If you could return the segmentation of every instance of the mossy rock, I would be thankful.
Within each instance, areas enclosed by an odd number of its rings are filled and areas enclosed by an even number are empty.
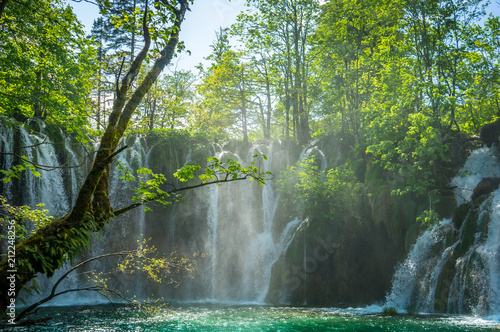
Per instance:
[[[468,251],[475,240],[475,233],[477,232],[478,218],[478,212],[475,210],[470,210],[463,224],[461,229],[462,235],[460,242],[454,252],[453,257],[456,259],[464,255]]]
[[[469,212],[472,206],[470,203],[464,203],[457,207],[454,212],[452,219],[452,221],[456,229],[462,228],[461,227]]]
[[[405,252],[409,252],[412,246],[416,241],[417,239],[425,229],[425,225],[424,227],[421,223],[415,222],[409,226],[409,227],[406,233],[405,242]]]
[[[455,196],[453,192],[446,192],[445,194],[440,196],[438,200],[434,205],[434,210],[438,213],[441,218],[447,218],[453,216],[457,203]]]
[[[498,188],[500,184],[500,178],[498,177],[489,177],[482,180],[481,180],[475,188],[472,194],[471,199],[474,203],[478,204],[477,199],[483,196],[483,195],[487,195],[498,189]]]
[[[402,222],[409,225],[416,220],[417,214],[416,214],[418,207],[418,205],[414,200],[410,199],[399,199],[397,203],[399,208],[399,213],[400,217],[402,220]]]
[[[370,164],[370,162],[367,166],[367,170],[365,174],[365,180],[364,178],[365,183],[378,183],[382,178],[383,173],[383,169],[380,165],[376,164]]]
[[[439,275],[435,293],[434,302],[434,311],[437,313],[444,313],[448,311],[448,303],[450,288],[453,278],[455,274],[455,260],[450,256],[445,265],[441,271]]]

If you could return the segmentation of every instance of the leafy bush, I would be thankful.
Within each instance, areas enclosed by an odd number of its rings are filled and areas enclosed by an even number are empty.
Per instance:
[[[308,216],[339,221],[349,219],[357,219],[356,212],[356,207],[359,201],[359,186],[356,182],[356,178],[352,169],[349,164],[328,170],[320,170],[320,169],[314,157],[298,162],[296,166],[289,166],[286,170],[282,171],[278,186],[281,196],[282,201],[290,212],[290,217],[301,216]]]

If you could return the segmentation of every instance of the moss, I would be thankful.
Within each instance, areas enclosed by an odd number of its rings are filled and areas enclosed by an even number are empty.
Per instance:
[[[294,239],[290,245],[288,250],[286,253],[286,259],[287,263],[293,266],[293,265],[302,266],[303,261],[304,257],[304,234],[305,233],[301,232],[297,234],[296,235]]]
[[[367,170],[365,174],[365,183],[375,183],[379,182],[382,178],[383,169],[380,165],[376,164],[368,164],[367,166]]]
[[[453,257],[457,258],[462,256],[468,251],[475,240],[475,234],[477,229],[478,219],[478,212],[475,210],[470,210],[462,226],[461,232],[462,234],[459,244],[455,250]]]
[[[390,316],[394,316],[398,315],[398,310],[394,307],[384,307],[382,314],[385,315]]]
[[[445,265],[441,271],[439,275],[435,293],[434,304],[434,311],[437,313],[444,313],[448,311],[448,303],[450,288],[451,283],[455,274],[455,259],[450,256]]]
[[[434,210],[438,213],[441,218],[447,218],[453,216],[457,203],[454,194],[451,192],[445,192],[447,193],[439,197],[438,201],[434,203]]]
[[[424,228],[420,223],[415,222],[411,224],[406,233],[405,242],[405,252],[409,252],[412,245],[414,244]]]
[[[398,199],[398,204],[400,216],[405,222],[411,222],[415,221],[417,216],[416,213],[418,206],[416,202],[414,200],[410,199]]]
[[[453,223],[456,229],[459,229],[462,225],[469,212],[471,208],[471,204],[469,203],[464,203],[456,208],[453,215],[452,220]]]

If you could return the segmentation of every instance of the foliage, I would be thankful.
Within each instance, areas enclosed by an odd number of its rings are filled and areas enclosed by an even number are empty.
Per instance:
[[[12,225],[14,222],[15,230],[16,240],[23,241],[29,235],[41,228],[52,222],[55,219],[49,215],[49,210],[43,209],[44,203],[39,203],[34,210],[28,206],[13,206],[7,203],[7,199],[0,195],[0,208],[4,214],[0,219],[0,225],[6,226],[7,224]],[[0,238],[5,236],[1,234]]]
[[[297,162],[297,166],[290,166],[284,171],[282,171],[278,184],[278,189],[285,205],[293,216],[305,216],[316,217],[337,222],[348,220],[358,220],[357,211],[357,204],[359,204],[359,187],[356,183],[354,174],[349,164],[327,170],[320,170],[314,157]]]
[[[0,20],[2,31],[0,35],[0,97],[0,113],[8,114],[21,120],[32,116],[42,118],[49,122],[65,126],[69,132],[75,131],[81,134],[87,124],[90,86],[90,81],[95,69],[92,59],[94,55],[94,49],[89,41],[84,38],[82,27],[69,7],[59,0],[45,0],[36,2],[28,1],[10,2]]]
[[[491,17],[480,24],[484,14],[480,0],[460,3],[453,1],[402,1],[398,0],[362,1],[334,0],[323,5],[316,34],[316,50],[320,56],[319,66],[324,70],[322,85],[323,90],[319,129],[323,132],[340,132],[345,138],[354,137],[357,146],[366,146],[374,161],[392,174],[394,194],[416,193],[423,196],[437,187],[436,172],[447,164],[448,142],[454,131],[463,131],[469,134],[477,134],[480,128],[495,117],[499,108],[493,105],[498,100],[499,86],[497,77],[498,55],[491,51],[498,48],[498,42],[493,40],[496,19]]]
[[[115,213],[121,213],[134,207],[140,206],[150,202],[157,202],[165,206],[171,205],[173,201],[178,201],[181,197],[179,192],[207,185],[214,184],[220,185],[227,182],[247,179],[250,181],[255,181],[260,185],[265,185],[266,176],[273,175],[268,171],[264,172],[260,170],[260,161],[268,158],[264,155],[254,155],[253,158],[257,159],[259,167],[256,166],[256,162],[252,161],[249,166],[243,167],[240,163],[228,158],[224,161],[221,161],[217,158],[213,157],[207,158],[207,165],[203,168],[198,164],[191,165],[187,164],[176,171],[172,176],[181,183],[185,183],[191,180],[199,181],[194,183],[191,181],[186,186],[178,187],[172,182],[168,182],[164,174],[156,174],[151,170],[147,168],[141,168],[136,171],[137,175],[133,175],[123,164],[119,163],[117,170],[123,174],[119,177],[126,182],[135,182],[133,202],[137,202],[126,208],[115,211]],[[145,207],[146,211],[150,211],[149,207]]]
[[[247,106],[250,93],[250,81],[246,67],[241,58],[241,54],[231,49],[229,45],[227,30],[221,29],[220,33],[217,35],[217,39],[212,46],[213,54],[207,58],[215,60],[207,70],[202,73],[202,81],[197,87],[197,91],[202,97],[202,98],[191,119],[193,129],[199,131],[213,132],[215,138],[221,135],[220,132],[224,133],[226,137],[242,137],[246,142],[248,139],[248,111]]]
[[[192,273],[196,270],[196,260],[185,258],[178,258],[174,252],[168,257],[160,255],[155,247],[149,244],[147,240],[138,241],[138,247],[133,250],[128,250],[95,256],[84,260],[76,264],[64,273],[54,284],[49,295],[24,309],[16,316],[16,323],[33,312],[41,305],[50,301],[58,296],[72,292],[88,291],[92,291],[101,295],[111,302],[115,301],[126,302],[135,306],[144,314],[148,316],[164,306],[160,299],[145,302],[136,300],[135,297],[130,298],[125,294],[114,288],[112,284],[112,277],[118,273],[130,274],[135,273],[137,274],[142,273],[155,282],[160,283],[179,285],[179,279],[174,277],[184,272],[188,277],[192,277]],[[58,287],[66,280],[76,275],[84,275],[85,282],[77,288],[70,288],[59,290]],[[116,266],[109,271],[98,271],[91,268],[86,270],[91,262],[110,260],[115,259],[111,265],[108,261],[107,265]]]
[[[117,270],[129,274],[144,272],[148,278],[158,283],[161,283],[168,279],[167,283],[177,285],[179,284],[179,280],[172,277],[182,272],[186,272],[192,279],[192,274],[196,268],[196,261],[185,258],[178,258],[176,252],[174,251],[170,253],[169,257],[163,257],[158,255],[158,251],[153,245],[149,245],[146,240],[141,243],[138,241],[138,247],[135,252],[127,254],[117,265]]]
[[[260,172],[260,164],[261,160],[267,160],[267,156],[263,155],[254,155],[253,158],[257,159],[259,163],[259,167],[255,166],[255,161],[250,162],[250,166],[242,167],[241,164],[229,158],[224,161],[221,161],[215,157],[208,158],[208,163],[205,169],[204,173],[198,175],[199,180],[204,184],[225,182],[230,180],[247,179],[250,181],[256,181],[260,186],[265,184],[266,175],[272,175],[270,171]],[[194,174],[201,168],[199,165],[185,165],[173,175],[182,182],[184,182],[194,178]]]
[[[434,171],[435,167],[449,160],[446,156],[448,146],[445,142],[438,128],[432,126],[432,119],[422,113],[414,113],[408,115],[407,124],[401,140],[392,141],[390,140],[385,140],[369,146],[366,151],[376,157],[374,163],[379,164],[385,169],[400,177],[400,183],[404,184],[404,188],[399,188],[394,191],[394,194],[403,195],[409,193],[416,193],[422,195],[432,190],[436,189],[437,184],[434,175]]]
[[[434,210],[430,209],[422,212],[423,213],[419,216],[418,216],[416,221],[427,227],[431,227],[439,222],[440,218],[438,214]]]
[[[0,169],[0,173],[3,174],[2,182],[6,183],[10,182],[13,178],[19,179],[20,177],[22,172],[26,171],[30,171],[35,177],[40,177],[40,172],[36,171],[36,167],[33,163],[29,162],[28,158],[25,156],[21,156],[20,159],[21,159],[23,163],[14,165],[12,167],[10,170],[6,170]]]

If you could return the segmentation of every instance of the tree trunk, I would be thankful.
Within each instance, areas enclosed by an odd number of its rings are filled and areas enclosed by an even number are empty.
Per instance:
[[[267,112],[266,124],[265,126],[264,139],[270,140],[271,138],[271,120],[272,112],[271,97],[270,80],[268,74],[266,70],[266,82]]]
[[[32,96],[33,100],[33,106],[34,112],[33,117],[42,119],[41,118],[43,117],[43,112],[41,102],[41,98],[42,92],[41,88],[42,82],[42,74],[39,70],[36,73],[36,85],[33,92]]]
[[[247,117],[247,112],[245,84],[245,76],[244,67],[242,64],[241,69],[241,87],[240,91],[241,105],[242,122],[243,140],[244,142],[248,142],[248,138]]]

